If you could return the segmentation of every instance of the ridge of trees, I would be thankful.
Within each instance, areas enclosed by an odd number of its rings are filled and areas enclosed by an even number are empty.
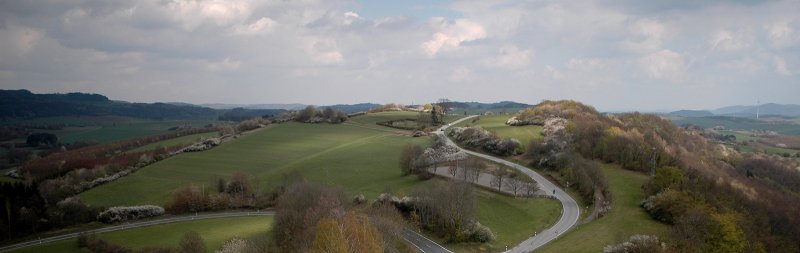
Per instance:
[[[574,101],[545,101],[534,107],[524,110],[518,117],[523,120],[543,124],[548,118],[559,117],[567,120],[564,134],[545,141],[531,141],[528,154],[537,166],[556,168],[567,168],[572,156],[618,164],[624,169],[656,174],[645,188],[648,197],[642,206],[655,218],[674,225],[674,243],[670,245],[681,252],[800,252],[800,221],[795,212],[800,209],[800,196],[797,185],[798,181],[797,162],[775,156],[740,154],[732,149],[708,140],[697,132],[679,127],[656,115],[635,113],[604,115],[589,107]],[[579,185],[595,185],[594,180],[578,180]]]
[[[0,118],[24,118],[87,115],[99,116],[112,115],[154,119],[203,118],[211,118],[217,116],[217,111],[211,108],[163,103],[130,103],[110,100],[106,97],[98,94],[75,93],[59,94],[35,94],[27,90],[0,90]]]

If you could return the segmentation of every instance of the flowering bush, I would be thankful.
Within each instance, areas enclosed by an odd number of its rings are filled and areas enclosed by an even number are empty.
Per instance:
[[[163,215],[165,211],[163,207],[152,205],[144,205],[142,206],[118,207],[112,207],[107,210],[100,213],[97,217],[98,220],[105,223],[111,223],[123,221],[140,219],[150,217],[158,216]]]

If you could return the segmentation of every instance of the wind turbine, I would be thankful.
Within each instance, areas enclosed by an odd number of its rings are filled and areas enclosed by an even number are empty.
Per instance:
[[[760,107],[760,100],[761,99],[757,100],[757,106],[756,117],[757,121],[759,119]]]

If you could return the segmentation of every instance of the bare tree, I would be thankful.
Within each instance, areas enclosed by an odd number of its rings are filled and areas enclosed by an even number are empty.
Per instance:
[[[463,169],[464,181],[473,182],[473,183],[477,181],[477,176],[479,175],[479,171],[480,170],[475,169],[477,168],[465,166]],[[474,173],[477,172],[478,172],[478,173]]]
[[[503,182],[505,175],[506,174],[504,170],[498,170],[497,172],[493,173],[494,177],[490,183],[490,185],[497,188],[497,190],[501,190],[502,185],[503,187]]]
[[[525,195],[529,197],[534,196],[539,189],[538,183],[534,182],[525,182],[522,186],[522,190],[525,194]]]
[[[474,157],[471,157],[465,161],[465,166],[466,168],[470,168],[469,174],[471,174],[467,177],[471,178],[472,183],[473,182],[477,182],[479,178],[481,173],[486,170],[486,163],[479,159]]]
[[[457,164],[454,162],[450,162],[448,168],[449,169],[448,171],[455,179],[456,174],[458,170]]]
[[[518,196],[518,191],[522,188],[523,182],[519,180],[512,178],[510,178],[504,181],[504,188],[509,191],[513,192],[514,197]]]
[[[416,166],[415,161],[423,152],[422,148],[418,145],[412,144],[407,144],[403,149],[401,153],[400,160],[400,166],[402,175],[407,175],[412,173],[417,170]]]

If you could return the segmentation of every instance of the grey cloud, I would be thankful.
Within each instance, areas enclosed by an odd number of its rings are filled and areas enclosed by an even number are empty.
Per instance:
[[[749,2],[641,1],[608,2],[604,1],[454,1],[449,8],[462,14],[459,18],[435,17],[422,18],[409,14],[370,18],[348,1],[228,1],[221,12],[202,13],[201,2],[186,2],[186,12],[169,8],[171,1],[1,1],[0,12],[0,88],[28,88],[41,92],[87,91],[105,93],[113,98],[137,101],[157,101],[277,103],[294,102],[317,104],[368,102],[422,102],[444,97],[462,100],[513,100],[534,103],[542,99],[572,98],[585,101],[601,108],[618,109],[627,106],[645,109],[714,107],[749,100],[757,88],[766,89],[771,102],[795,102],[800,89],[796,84],[800,73],[800,19],[794,11],[800,6],[796,1]],[[466,34],[470,29],[447,29],[458,22],[481,27],[486,35]],[[434,54],[425,53],[422,44],[439,38],[442,43]],[[716,48],[710,42],[715,34],[722,34]],[[449,40],[441,36],[467,36]],[[786,71],[776,69],[782,60]]]

